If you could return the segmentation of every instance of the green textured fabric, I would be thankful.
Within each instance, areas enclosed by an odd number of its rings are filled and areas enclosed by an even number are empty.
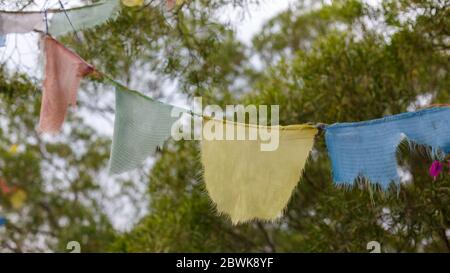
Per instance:
[[[116,93],[116,112],[115,116],[113,140],[109,169],[110,174],[119,174],[137,168],[147,158],[156,152],[157,147],[162,147],[164,143],[170,136],[172,124],[179,118],[171,116],[172,106],[153,100],[135,91],[129,90],[115,83]]]
[[[73,29],[67,17],[67,16],[68,16],[73,25],[76,30],[80,30],[90,28],[104,23],[114,15],[116,15],[119,9],[120,5],[120,0],[106,0],[106,1],[88,6],[70,10],[67,11],[67,15],[63,12],[60,12],[53,15],[49,29],[49,33],[54,36],[58,36],[63,35],[69,32],[73,31]]]

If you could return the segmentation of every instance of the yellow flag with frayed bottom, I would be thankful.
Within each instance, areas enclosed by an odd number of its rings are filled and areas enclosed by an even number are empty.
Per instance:
[[[204,126],[209,122],[215,123],[213,127],[225,124],[224,131],[236,130],[243,129],[248,137],[250,130],[263,128],[270,131],[278,133],[278,148],[272,151],[262,151],[261,146],[264,142],[260,136],[255,140],[220,140],[214,139],[210,140],[203,138],[201,145],[202,162],[204,169],[204,178],[207,190],[219,213],[229,215],[234,225],[254,219],[258,219],[271,221],[281,216],[300,178],[303,168],[312,149],[317,131],[315,127],[308,125],[274,126],[268,127],[205,119]]]

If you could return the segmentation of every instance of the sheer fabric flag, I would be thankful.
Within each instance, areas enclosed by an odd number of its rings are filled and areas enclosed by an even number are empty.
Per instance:
[[[281,126],[265,127],[270,130],[279,130],[279,144],[278,149],[271,151],[261,151],[261,139],[253,140],[208,140],[202,139],[201,146],[202,163],[204,168],[204,178],[207,190],[219,213],[228,215],[234,224],[248,221],[253,219],[274,220],[281,215],[289,200],[292,193],[300,179],[301,174],[313,145],[317,129],[308,125],[294,125],[290,126]],[[247,136],[251,125],[229,122],[225,122],[225,131],[232,130],[237,133],[237,127],[243,126]],[[205,119],[204,123],[209,122],[217,123],[213,126],[220,126],[222,121]]]
[[[5,47],[6,45],[6,36],[4,35],[0,35],[0,47]]]
[[[34,30],[43,31],[45,30],[45,25],[44,14],[39,12],[29,12],[25,13],[13,12],[0,12],[0,35],[4,35],[14,33],[26,33],[34,31]]]
[[[76,30],[80,30],[90,28],[104,23],[114,15],[116,14],[120,6],[119,0],[108,0],[106,1],[88,6],[72,9],[67,11],[67,15],[63,12],[55,13],[51,21],[49,29],[49,33],[54,36],[58,36],[63,35],[69,32],[74,31],[70,23],[71,23]],[[67,17],[69,16],[70,22],[69,21]]]
[[[56,40],[49,36],[44,36],[45,66],[45,73],[43,87],[43,94],[41,108],[39,127],[40,131],[46,133],[55,133],[59,132],[65,118],[69,105],[75,105],[77,98],[77,92],[82,78],[93,71],[93,67],[87,63],[72,51],[66,48]]]
[[[375,183],[379,183],[386,188],[391,181],[399,182],[399,176],[397,172],[396,153],[397,148],[404,137],[413,143],[431,146],[435,155],[442,153],[450,153],[450,107],[427,109],[415,112],[405,113],[365,122],[345,123],[337,123],[328,127],[325,134],[327,146],[332,163],[334,181],[339,184],[352,183],[357,177],[364,177]]]
[[[171,116],[172,106],[153,100],[135,91],[129,90],[116,84],[116,110],[114,126],[114,131],[111,156],[109,166],[109,170],[110,174],[117,174],[132,170],[139,167],[146,158],[155,154],[157,148],[162,147],[165,141],[170,137],[172,124],[179,118]]]

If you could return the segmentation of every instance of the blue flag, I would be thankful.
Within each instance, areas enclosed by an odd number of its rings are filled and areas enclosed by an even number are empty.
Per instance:
[[[399,182],[398,167],[396,161],[396,150],[401,141],[405,138],[417,144],[431,146],[434,155],[450,154],[450,107],[439,107],[395,115],[370,121],[349,123],[337,123],[327,127],[325,137],[329,154],[332,164],[334,181],[339,184],[351,184],[357,177],[364,177],[375,183],[380,183],[385,189],[391,181]]]

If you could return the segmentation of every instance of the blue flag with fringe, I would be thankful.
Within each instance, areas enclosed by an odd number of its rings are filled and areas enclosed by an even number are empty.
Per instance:
[[[432,154],[437,157],[450,153],[450,107],[437,107],[395,115],[369,121],[346,123],[337,123],[327,127],[325,135],[326,143],[332,164],[333,180],[338,184],[352,184],[358,177],[363,177],[374,183],[379,183],[385,189],[391,181],[399,182],[398,168],[396,158],[396,150],[401,141],[405,139],[416,144],[431,146]]]

